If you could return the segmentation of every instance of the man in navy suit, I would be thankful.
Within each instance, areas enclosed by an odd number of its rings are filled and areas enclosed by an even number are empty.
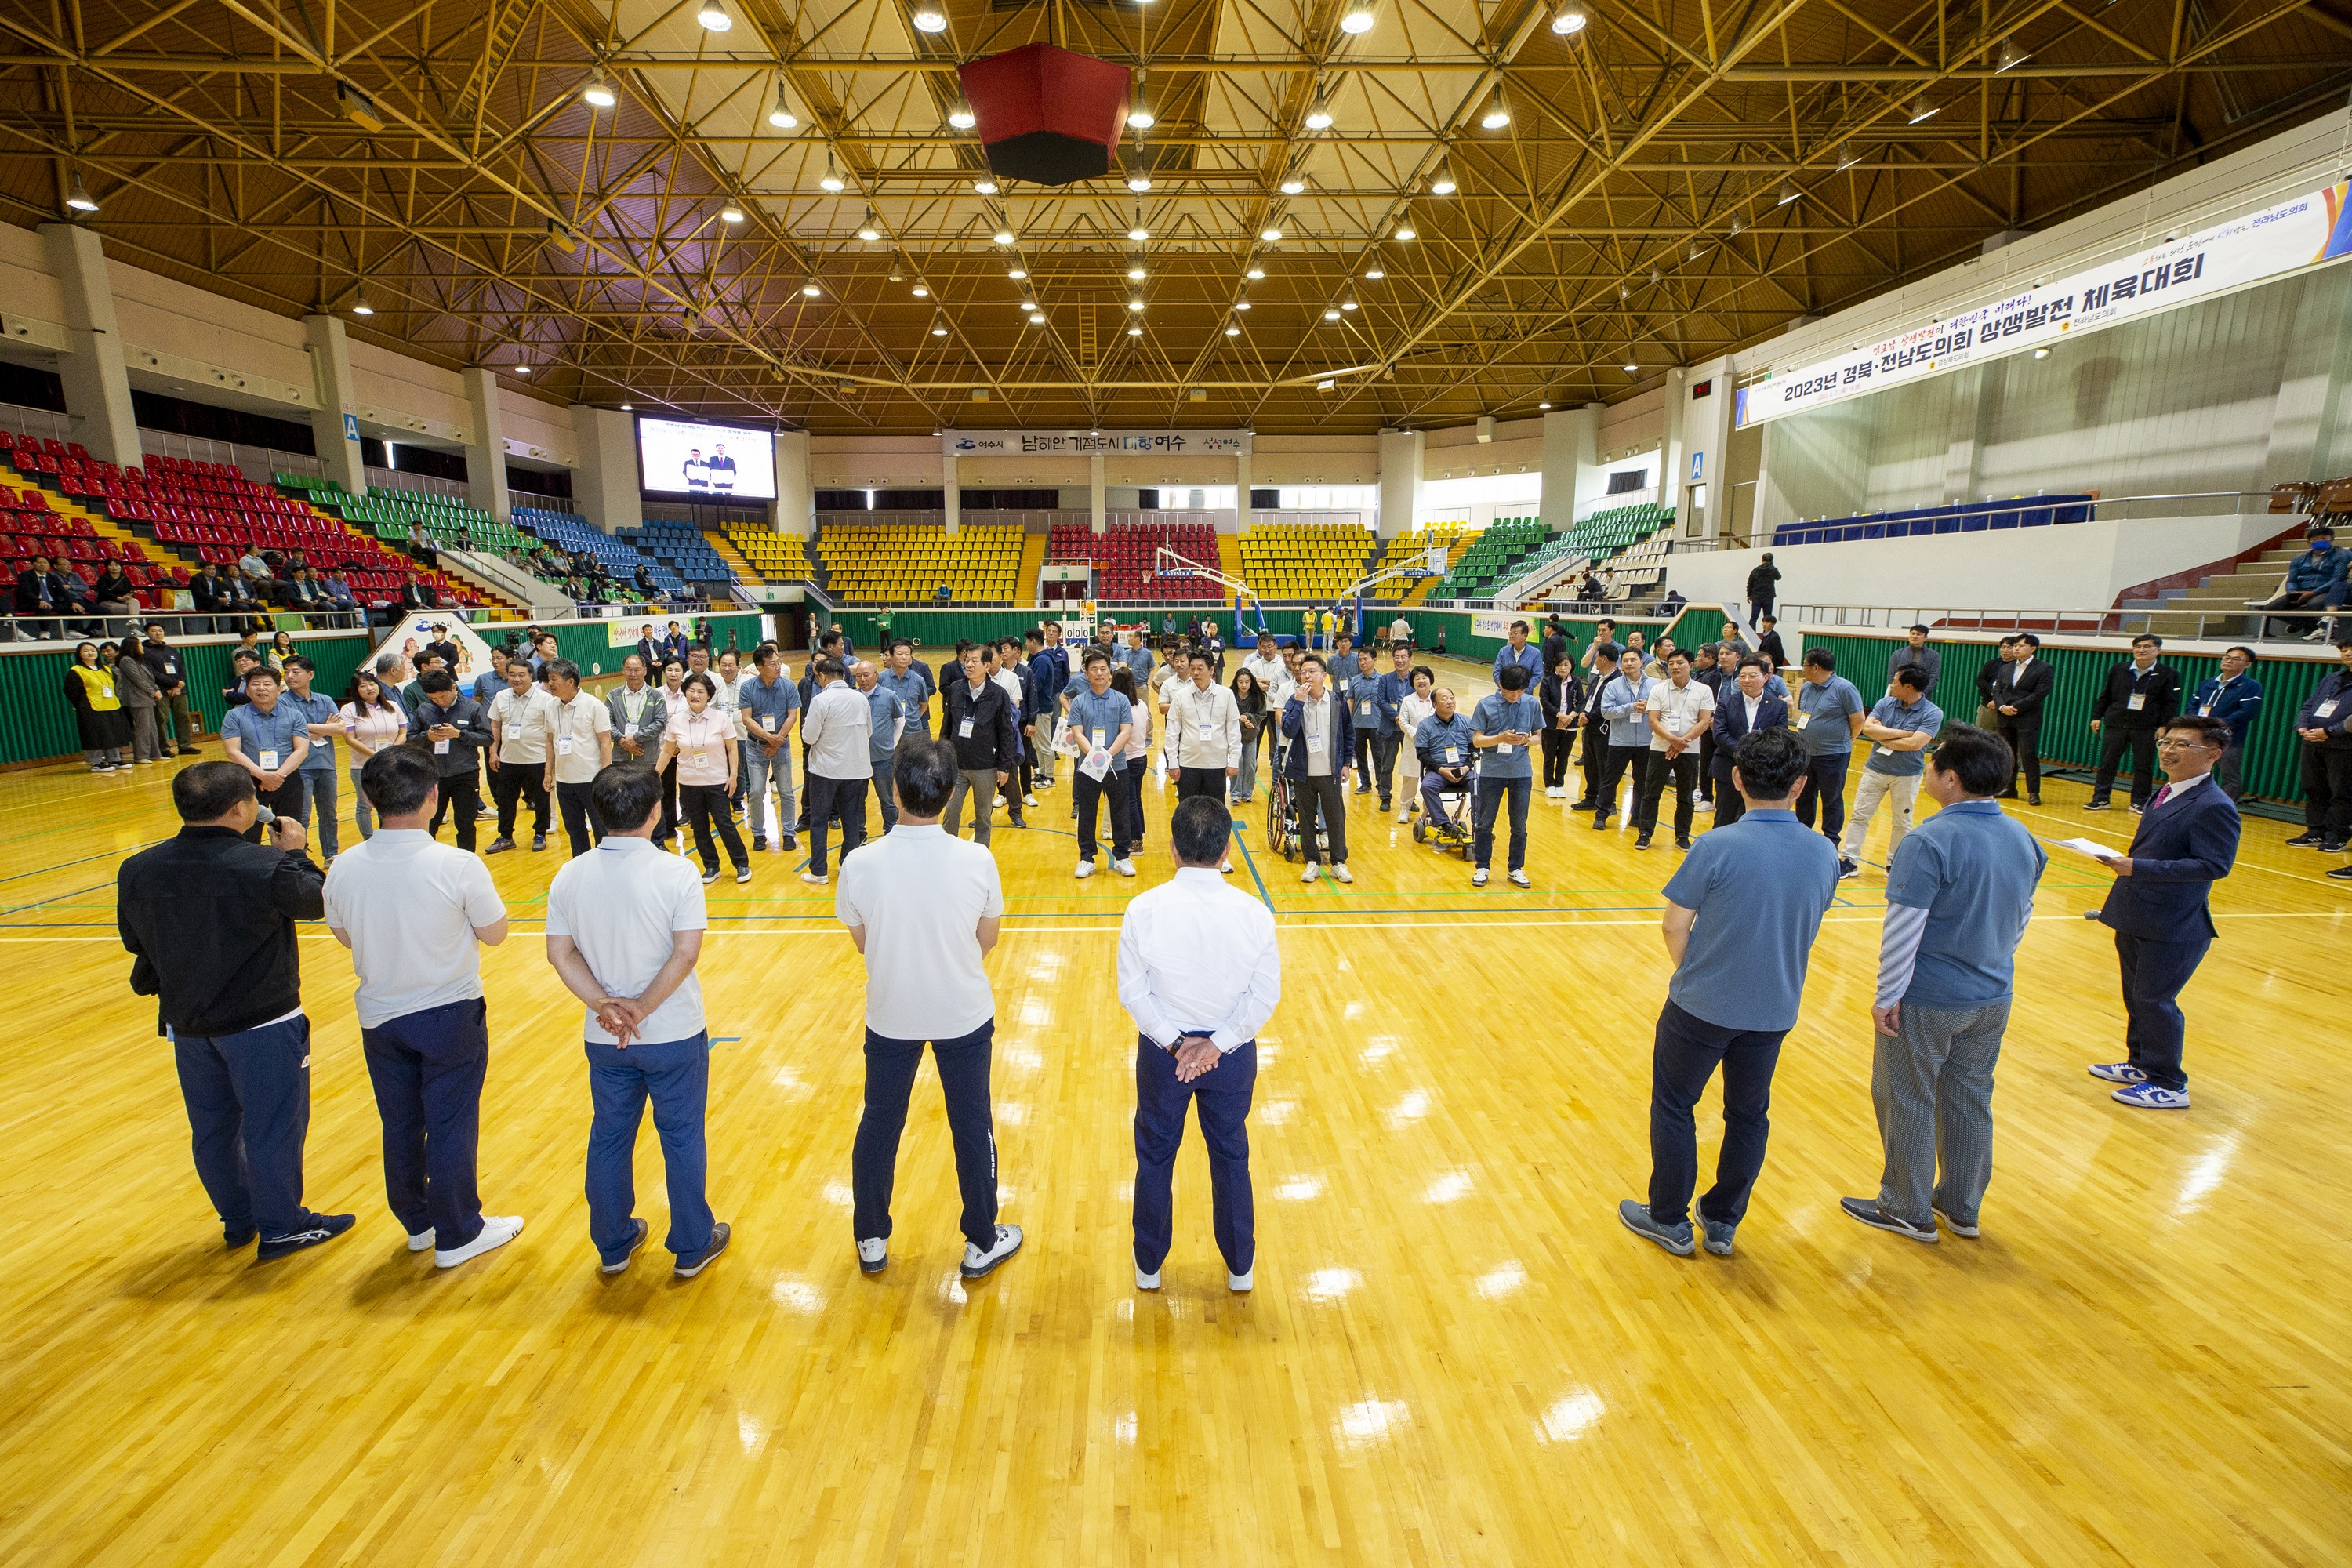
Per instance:
[[[2210,885],[2231,870],[2241,832],[2237,806],[2210,776],[2229,744],[2229,727],[2219,719],[2191,714],[2173,719],[2159,731],[2157,748],[2169,781],[2154,797],[2139,823],[2127,856],[2099,860],[2117,876],[2098,918],[2115,930],[2127,1021],[2128,1060],[2090,1066],[2091,1075],[2119,1084],[2112,1098],[2125,1105],[2146,1109],[2187,1109],[2190,1103],[2181,1063],[2185,1024],[2176,999],[2217,935],[2208,905]]]
[[[1714,710],[1712,730],[1714,740],[1713,766],[1717,786],[1715,826],[1723,827],[1737,823],[1745,813],[1745,800],[1732,781],[1733,758],[1741,741],[1753,731],[1788,727],[1789,718],[1786,702],[1765,689],[1769,668],[1761,656],[1749,655],[1739,661],[1735,689],[1724,693]]]

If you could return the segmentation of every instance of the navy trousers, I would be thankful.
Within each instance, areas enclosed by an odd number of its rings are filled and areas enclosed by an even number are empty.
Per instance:
[[[173,1035],[175,1063],[191,1128],[192,1151],[197,1173],[232,1242],[257,1228],[264,1238],[283,1237],[306,1228],[315,1215],[302,1203],[302,1161],[310,1113],[310,1028],[307,1017],[298,1017],[218,1037]]]
[[[485,1001],[476,998],[410,1014],[362,1030],[362,1042],[381,1119],[387,1197],[390,1209],[411,1236],[433,1229],[439,1251],[465,1247],[479,1233],[482,1223],[476,1172],[480,1092],[485,1079],[488,1050]]]
[[[1245,1123],[1255,1088],[1258,1062],[1254,1039],[1226,1054],[1213,1068],[1188,1084],[1178,1080],[1175,1056],[1139,1034],[1136,1063],[1137,1098],[1134,1129],[1137,1165],[1133,1203],[1134,1258],[1142,1272],[1158,1273],[1172,1244],[1172,1173],[1184,1130],[1188,1105],[1197,1106],[1202,1136],[1208,1151],[1215,1239],[1230,1274],[1249,1274],[1255,1262],[1255,1214]]]
[[[2186,941],[2157,941],[2118,931],[2116,937],[2127,1022],[2126,1034],[2129,1063],[2147,1074],[2151,1085],[2175,1090],[2185,1089],[2187,1079],[2181,1067],[2186,1024],[2176,997],[2196,970],[2212,940],[2202,932]]]
[[[1509,835],[1507,866],[1510,870],[1520,870],[1525,865],[1528,843],[1528,818],[1532,791],[1532,778],[1525,775],[1515,777],[1481,777],[1476,792],[1473,855],[1477,868],[1489,866],[1493,847],[1495,824],[1498,811],[1507,800]]]
[[[1698,1173],[1694,1111],[1718,1064],[1724,1076],[1724,1133],[1715,1186],[1698,1200],[1701,1215],[1721,1225],[1742,1220],[1766,1154],[1771,1079],[1785,1031],[1750,1031],[1720,1027],[1686,1012],[1669,1000],[1661,1013],[1654,1034],[1651,1134],[1654,1166],[1649,1191],[1649,1210],[1655,1222],[1671,1226],[1687,1219]]]
[[[997,1207],[996,1158],[990,1097],[993,1018],[962,1037],[930,1041],[941,1085],[961,1195],[961,1228],[968,1241],[984,1249],[994,1247]],[[892,1233],[890,1205],[895,1184],[895,1163],[913,1084],[926,1041],[884,1037],[868,1028],[865,1045],[866,1069],[864,1107],[853,1146],[854,1227],[857,1239],[887,1238]]]
[[[1800,821],[1809,828],[1814,825],[1817,808],[1822,832],[1834,843],[1841,839],[1846,821],[1845,785],[1852,757],[1851,751],[1816,755],[1809,761],[1805,784],[1794,809]]]
[[[842,826],[841,855],[845,857],[864,841],[866,823],[865,805],[867,780],[863,778],[837,779],[812,773],[806,775],[805,800],[809,816],[810,861],[812,871],[820,876],[827,874],[828,836],[830,824],[837,812]]]
[[[589,1205],[592,1239],[604,1263],[617,1263],[626,1257],[635,1236],[634,1152],[647,1100],[663,1153],[670,1221],[664,1246],[679,1258],[698,1257],[709,1247],[715,1222],[706,1194],[708,1159],[705,1125],[709,1074],[709,1037],[706,1031],[686,1039],[660,1043],[636,1042],[625,1047],[585,1041],[593,1111],[586,1158],[585,1194]]]
[[[898,816],[895,797],[894,769],[895,754],[873,759],[871,782],[877,796],[882,831],[886,834],[895,827]]]

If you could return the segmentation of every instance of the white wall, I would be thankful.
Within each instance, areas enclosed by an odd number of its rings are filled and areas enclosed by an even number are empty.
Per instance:
[[[2284,520],[2256,516],[2088,522],[2023,530],[1774,548],[1774,562],[1783,574],[1778,596],[1783,605],[2020,610],[2086,610],[2110,607],[2122,589],[2234,557],[2282,531]],[[1744,599],[1747,575],[1762,552],[1755,549],[1680,552],[1670,558],[1667,583],[1696,604]]]

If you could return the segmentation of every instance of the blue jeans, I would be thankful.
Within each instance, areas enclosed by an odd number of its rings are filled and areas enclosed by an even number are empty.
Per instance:
[[[1697,1017],[1668,1000],[1655,1026],[1650,1131],[1654,1166],[1649,1189],[1649,1210],[1655,1222],[1672,1226],[1687,1219],[1698,1173],[1694,1111],[1718,1064],[1723,1069],[1725,1128],[1715,1186],[1697,1202],[1702,1215],[1719,1224],[1738,1224],[1744,1216],[1767,1150],[1771,1079],[1785,1031],[1751,1031],[1722,1027]]]
[[[997,1172],[990,1096],[993,1018],[961,1037],[930,1041],[943,1094],[961,1195],[961,1228],[967,1240],[985,1250],[995,1244]],[[853,1144],[854,1229],[856,1239],[887,1238],[893,1233],[890,1205],[895,1184],[895,1163],[911,1092],[925,1041],[884,1037],[868,1028],[865,1039],[866,1081],[863,1110]]]
[[[482,1223],[476,1170],[481,1090],[486,1075],[488,1048],[485,1002],[478,997],[411,1014],[362,1030],[362,1042],[383,1130],[383,1143],[388,1205],[411,1236],[431,1228],[441,1251],[463,1247],[478,1235]]]
[[[880,816],[885,833],[895,827],[898,814],[896,804],[893,768],[894,757],[890,755],[872,759],[872,781],[877,799]]]
[[[772,778],[780,801],[777,834],[779,839],[793,833],[798,817],[790,743],[779,746],[772,755],[762,744],[744,741],[744,770],[740,775],[746,799],[746,819],[754,843],[763,843],[769,836],[766,826],[766,804]]]
[[[331,858],[339,853],[339,832],[336,769],[330,765],[323,768],[299,770],[297,774],[305,786],[305,795],[299,819],[306,828],[310,827],[314,807],[319,816],[317,837],[319,847],[324,857]]]
[[[1136,1062],[1137,1102],[1133,1128],[1138,1166],[1132,1207],[1135,1265],[1145,1273],[1158,1273],[1171,1246],[1172,1173],[1184,1130],[1188,1104],[1196,1106],[1208,1156],[1212,1188],[1213,1235],[1230,1273],[1250,1273],[1255,1261],[1255,1215],[1245,1120],[1252,1103],[1257,1067],[1255,1040],[1238,1047],[1206,1073],[1189,1083],[1178,1081],[1175,1056],[1139,1034]]]
[[[375,829],[375,820],[371,805],[360,784],[361,769],[355,767],[350,771],[350,782],[354,800],[354,818],[356,826],[363,841],[372,837]]]
[[[1488,867],[1493,847],[1495,819],[1506,798],[1508,802],[1510,835],[1507,868],[1519,871],[1525,865],[1528,839],[1528,819],[1533,780],[1528,774],[1513,777],[1482,777],[1478,782],[1475,801],[1475,821],[1473,852],[1476,867]]]
[[[698,1257],[709,1246],[714,1222],[706,1195],[708,1157],[705,1131],[709,1047],[707,1032],[681,1040],[619,1046],[584,1041],[593,1111],[586,1156],[585,1193],[590,1208],[592,1239],[604,1263],[617,1263],[626,1257],[635,1237],[634,1150],[648,1098],[663,1154],[671,1221],[663,1245],[679,1258]]]
[[[200,1179],[232,1241],[257,1226],[264,1239],[286,1237],[304,1229],[318,1216],[302,1203],[302,1161],[310,1113],[310,1025],[306,1017],[298,1017],[221,1037],[173,1036],[175,1063],[191,1128],[193,1158]]]

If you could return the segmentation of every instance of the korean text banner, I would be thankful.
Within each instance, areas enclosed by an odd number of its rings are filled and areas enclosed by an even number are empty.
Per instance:
[[[2352,254],[2352,212],[2347,212],[2347,184],[2337,183],[2217,226],[2011,295],[1995,303],[1919,326],[1895,337],[1756,382],[1738,391],[1735,417],[1742,427],[1822,407],[1859,395],[2156,313]]]
[[[1161,431],[1087,431],[992,432],[950,430],[942,433],[943,454],[953,457],[1051,455],[1245,455],[1251,453],[1251,432],[1245,430]]]

